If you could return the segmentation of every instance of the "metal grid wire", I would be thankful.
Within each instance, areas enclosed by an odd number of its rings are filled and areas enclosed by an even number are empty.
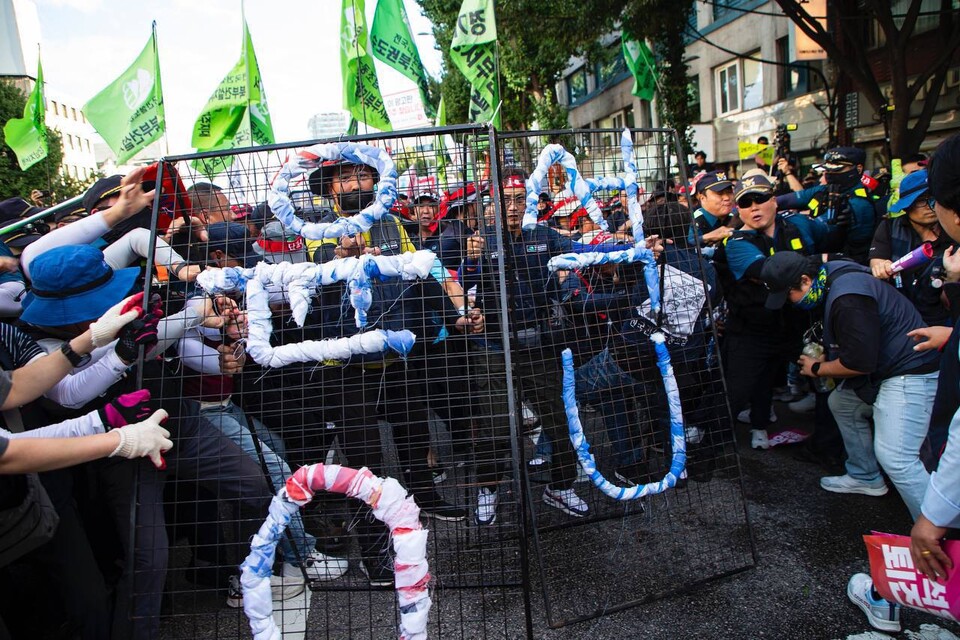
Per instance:
[[[515,295],[511,319],[515,381],[520,397],[529,408],[524,470],[532,516],[534,556],[548,624],[555,628],[635,605],[756,564],[711,316],[720,298],[715,273],[686,239],[693,209],[672,193],[687,183],[674,131],[638,130],[631,132],[646,233],[669,241],[659,263],[664,315],[644,317],[643,306],[650,299],[638,264],[604,265],[546,274],[543,259],[564,251],[593,251],[599,244],[632,243],[625,193],[601,189],[593,192],[609,229],[604,232],[572,196],[571,175],[554,163],[543,180],[539,219],[554,231],[519,231],[520,189],[505,187],[503,199],[508,229],[508,281]],[[670,467],[671,453],[666,395],[649,334],[658,328],[666,329],[686,427],[688,466],[676,488],[637,501],[619,502],[601,494],[575,464],[560,396],[559,352],[571,348],[576,370],[576,397],[585,434],[603,476],[622,488],[661,480]],[[624,173],[619,130],[587,130],[497,134],[501,175],[530,171],[546,143],[559,143],[572,154],[583,179],[615,177]],[[584,504],[563,512],[556,508],[556,489],[571,488]]]
[[[558,141],[574,154],[584,178],[621,173],[616,131],[498,134],[466,126],[348,139],[387,150],[397,165],[400,199],[391,218],[365,237],[305,245],[264,234],[256,253],[258,226],[273,219],[264,199],[281,166],[311,143],[269,147],[225,157],[230,169],[215,180],[223,197],[203,186],[202,155],[169,158],[191,197],[191,210],[173,211],[173,219],[194,215],[200,222],[168,234],[160,208],[173,200],[158,196],[154,229],[191,263],[218,268],[292,259],[324,262],[370,250],[385,256],[424,246],[435,251],[447,277],[375,283],[366,331],[410,329],[418,339],[406,359],[380,354],[264,368],[247,356],[249,310],[242,292],[214,296],[178,279],[178,265],[158,265],[154,285],[167,315],[195,316],[181,341],[159,362],[143,363],[143,383],[169,412],[175,446],[164,481],[143,471],[136,510],[135,548],[171,551],[137,559],[136,592],[163,599],[162,638],[249,637],[249,625],[230,587],[273,494],[290,471],[317,462],[362,466],[400,481],[417,498],[427,530],[433,606],[427,633],[434,638],[532,637],[534,625],[563,626],[752,566],[752,546],[721,376],[716,362],[704,266],[682,244],[691,215],[671,204],[656,216],[652,197],[644,206],[648,229],[675,239],[662,267],[677,308],[689,297],[703,299],[696,331],[670,347],[690,436],[689,480],[661,495],[630,503],[611,501],[578,476],[559,393],[561,348],[571,347],[585,383],[577,392],[585,431],[603,473],[616,484],[662,477],[669,464],[670,443],[664,436],[665,401],[647,337],[629,328],[631,309],[641,304],[636,267],[592,268],[535,279],[524,240],[513,233],[517,193],[500,185],[515,165],[529,171],[544,143]],[[303,509],[274,565],[275,608],[286,638],[392,637],[400,615],[392,587],[372,587],[370,577],[390,580],[385,530],[358,502],[324,494]],[[316,287],[302,328],[292,321],[288,286],[269,287],[273,347],[354,335],[358,330],[347,286],[337,283]],[[359,205],[349,193],[374,187],[356,166],[330,166],[290,186],[290,197],[303,221],[324,222]],[[684,184],[675,168],[677,143],[671,131],[634,131],[640,185],[651,195],[669,176]],[[568,202],[562,172],[550,170],[548,185],[551,234],[589,244],[597,230]],[[619,193],[596,192],[613,227],[626,220]],[[590,512],[572,515],[567,490],[572,489]],[[311,570],[306,555],[321,552]],[[216,220],[243,215],[225,227]]]

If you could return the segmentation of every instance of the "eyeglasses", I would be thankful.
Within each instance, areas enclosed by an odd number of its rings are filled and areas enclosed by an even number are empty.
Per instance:
[[[929,196],[926,200],[926,204],[931,210],[935,210],[936,204],[936,198]]]
[[[771,194],[746,194],[737,200],[737,204],[739,208],[748,208],[757,205],[763,204],[769,201],[774,196]]]

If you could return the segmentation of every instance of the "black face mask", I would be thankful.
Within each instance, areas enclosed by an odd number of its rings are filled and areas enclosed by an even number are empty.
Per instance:
[[[371,190],[360,190],[349,192],[343,192],[337,195],[337,201],[342,213],[346,215],[353,215],[358,213],[372,203],[375,197],[375,192]]]
[[[839,173],[826,173],[826,180],[828,184],[835,185],[845,189],[853,188],[860,183],[860,176],[856,169]]]

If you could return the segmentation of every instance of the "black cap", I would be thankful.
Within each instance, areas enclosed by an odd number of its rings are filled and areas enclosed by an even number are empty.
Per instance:
[[[703,174],[697,181],[696,188],[698,194],[703,192],[708,189],[717,192],[732,188],[733,184],[724,171],[711,171]]]
[[[79,202],[72,207],[66,207],[59,210],[53,214],[52,222],[59,223],[66,218],[71,217],[83,218],[89,215],[85,207],[81,202]]]
[[[40,210],[32,206],[22,198],[14,197],[3,200],[0,204],[0,223],[8,223],[31,214],[28,213],[32,208],[37,210],[33,213]]]
[[[771,310],[777,310],[783,307],[787,300],[790,288],[797,284],[807,269],[809,258],[793,251],[778,252],[766,259],[761,270],[760,277],[769,290],[765,307]]]
[[[257,260],[252,248],[253,241],[249,236],[246,225],[232,222],[217,222],[207,226],[208,241],[207,245],[208,251],[218,250],[222,251],[228,256],[244,263],[246,267],[253,266]]]
[[[864,150],[854,147],[838,147],[828,150],[824,155],[824,160],[823,165],[825,170],[830,171],[838,171],[843,169],[847,165],[865,164],[866,160],[866,155]]]
[[[114,175],[100,179],[91,186],[84,195],[82,201],[84,207],[88,213],[92,213],[93,211],[102,200],[110,196],[118,194],[120,190],[120,184],[123,176],[119,175]]]

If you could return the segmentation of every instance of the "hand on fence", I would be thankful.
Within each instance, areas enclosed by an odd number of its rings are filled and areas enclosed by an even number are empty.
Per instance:
[[[136,459],[142,457],[149,457],[157,469],[164,469],[166,464],[162,454],[172,448],[169,431],[161,426],[169,416],[165,410],[161,409],[155,412],[144,421],[128,425],[121,429],[116,430],[120,438],[119,445],[109,457],[119,456],[129,459]]]
[[[233,375],[241,372],[245,364],[246,356],[240,344],[222,344],[217,347],[220,357],[220,369],[222,374],[227,375]]]
[[[140,183],[146,168],[140,167],[127,174],[121,181],[118,201],[103,213],[109,226],[112,227],[122,221],[151,206],[155,195],[155,189],[145,193]]]
[[[123,300],[106,311],[98,320],[91,324],[90,328],[93,346],[98,347],[104,346],[115,340],[120,332],[125,326],[139,317],[142,313],[142,307],[143,293],[138,293]]]
[[[130,363],[134,362],[139,354],[139,349],[142,345],[148,350],[158,343],[158,325],[162,312],[159,306],[155,306],[141,318],[133,320],[122,328],[117,336],[118,340],[115,350],[118,356],[123,362]]]
[[[148,390],[143,389],[121,395],[106,404],[99,412],[106,431],[126,426],[143,420],[150,416],[153,411],[151,404],[151,395]]]

